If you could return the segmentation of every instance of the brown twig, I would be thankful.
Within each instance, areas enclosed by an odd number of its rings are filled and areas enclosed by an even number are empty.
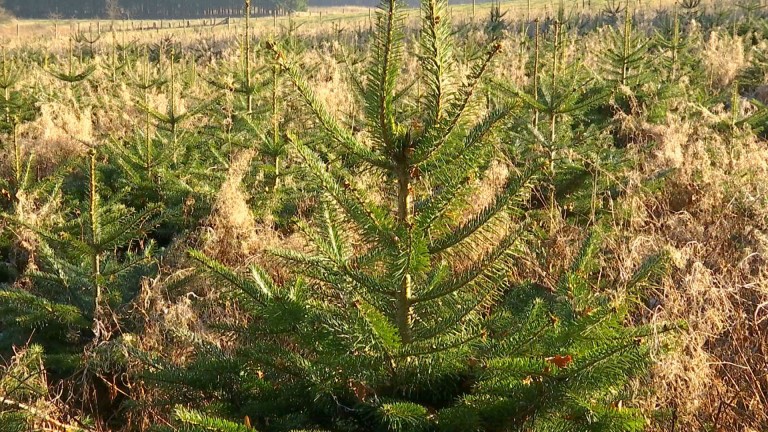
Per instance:
[[[22,410],[29,413],[35,417],[57,427],[61,430],[66,431],[93,431],[90,429],[84,428],[82,427],[69,425],[56,420],[51,417],[40,410],[30,405],[10,399],[4,397],[0,397],[0,405],[4,405],[13,408]]]

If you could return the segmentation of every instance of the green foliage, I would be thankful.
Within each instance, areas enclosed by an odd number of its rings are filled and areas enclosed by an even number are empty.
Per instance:
[[[632,115],[647,112],[651,122],[663,122],[666,118],[669,101],[675,94],[676,87],[682,75],[686,73],[689,65],[686,48],[686,39],[680,35],[680,23],[676,11],[668,34],[665,38],[657,35],[656,42],[661,51],[668,51],[667,59],[662,55],[661,59],[662,73],[667,76],[667,80],[659,80],[654,76],[659,71],[654,69],[654,63],[648,60],[655,42],[643,33],[636,30],[633,16],[628,5],[624,10],[623,26],[618,29],[611,28],[610,37],[600,54],[602,59],[601,65],[603,78],[614,88],[611,114]]]
[[[495,39],[502,37],[504,31],[509,28],[509,23],[505,19],[508,11],[502,12],[500,2],[498,2],[492,6],[487,20],[485,26],[485,33]]]
[[[17,349],[12,358],[5,364],[0,365],[0,432],[25,432],[31,430],[39,430],[41,426],[54,427],[58,430],[62,430],[74,432],[84,432],[88,430],[85,422],[77,418],[69,418],[70,423],[60,422],[55,413],[56,406],[51,400],[49,392],[47,378],[43,364],[43,349],[38,345],[33,345]]]
[[[17,125],[25,121],[29,121],[35,117],[36,112],[34,99],[29,96],[26,92],[22,92],[19,88],[23,80],[23,69],[25,66],[20,59],[13,56],[10,58],[4,49],[0,61],[0,90],[2,90],[2,99],[0,99],[0,112],[3,116],[0,119],[0,132],[7,133],[11,131],[14,124]]]
[[[22,70],[23,66],[19,60],[13,57],[8,58],[4,49],[2,53],[0,72],[0,89],[2,93],[0,100],[0,136],[5,135],[6,139],[1,142],[0,149],[8,150],[11,155],[10,176],[0,176],[0,209],[6,208],[18,198],[18,194],[28,188],[30,181],[30,175],[33,159],[32,155],[25,155],[23,147],[19,141],[18,125],[35,118],[37,113],[35,105],[36,101],[26,92],[19,89],[23,77]]]
[[[598,197],[602,196],[611,182],[606,176],[618,176],[622,162],[621,157],[608,140],[604,131],[608,120],[601,112],[608,104],[610,90],[590,74],[579,57],[566,63],[562,59],[561,25],[556,24],[549,52],[542,52],[540,41],[543,36],[536,34],[536,43],[530,55],[533,59],[530,84],[527,88],[511,86],[507,83],[499,81],[493,83],[502,98],[508,99],[510,104],[518,104],[523,108],[508,131],[510,146],[508,152],[514,157],[522,159],[529,166],[537,167],[543,180],[533,194],[531,209],[548,208],[552,219],[564,208],[569,214],[584,218],[594,218],[599,209]]]
[[[192,430],[216,432],[248,432],[254,430],[248,427],[224,420],[210,417],[199,412],[182,408],[176,408],[175,415],[178,419],[188,425],[192,426]]]
[[[75,58],[73,42],[74,38],[71,38],[69,42],[69,49],[66,69],[61,70],[53,69],[48,69],[48,71],[51,75],[64,82],[74,84],[81,83],[90,77],[96,71],[96,65],[85,62],[82,55],[82,51],[79,59]]]
[[[682,0],[679,5],[682,10],[683,14],[687,17],[689,21],[698,18],[701,14],[701,0]]]
[[[0,287],[0,309],[3,313],[1,321],[6,330],[5,339],[18,343],[30,337],[47,348],[51,356],[58,357],[64,367],[76,366],[80,347],[91,343],[97,345],[110,339],[113,333],[122,331],[116,312],[134,296],[138,278],[152,273],[152,245],[141,247],[137,243],[147,229],[152,227],[158,214],[157,208],[150,207],[141,211],[132,211],[118,204],[115,199],[102,203],[97,168],[96,151],[91,151],[86,171],[86,194],[78,209],[72,209],[71,219],[50,231],[43,227],[27,225],[24,221],[5,215],[5,219],[19,229],[32,231],[40,241],[38,249],[38,268],[27,273],[33,283],[28,287],[6,286]]]
[[[742,34],[748,32],[752,25],[759,12],[765,7],[760,0],[739,0],[735,2],[735,6],[740,10],[744,18],[746,18],[742,26]]]
[[[22,432],[27,430],[35,418],[33,412],[26,408],[30,406],[40,399],[46,397],[48,391],[43,372],[40,367],[42,359],[42,350],[40,346],[33,345],[18,352],[8,364],[0,365],[0,432]]]
[[[633,27],[633,17],[629,8],[625,6],[623,25],[617,30],[612,27],[608,45],[602,54],[604,58],[603,65],[605,79],[617,86],[626,86],[634,90],[650,79],[649,71],[645,66],[647,62],[646,58],[648,50],[649,39],[635,31]]]
[[[619,0],[607,0],[604,5],[602,10],[602,14],[614,20],[618,20],[626,10],[627,2]]]
[[[307,0],[257,0],[256,5],[257,6],[267,11],[288,11],[292,12],[297,11],[306,11],[308,4]]]
[[[690,73],[690,66],[692,62],[690,51],[692,41],[689,35],[683,33],[681,27],[681,23],[677,9],[675,9],[668,29],[656,32],[655,46],[665,55],[662,58],[662,64],[665,69],[667,79],[673,82]]]
[[[203,147],[198,140],[198,133],[211,133],[191,124],[193,119],[199,118],[202,112],[210,109],[211,101],[203,102],[191,107],[181,106],[191,104],[183,96],[195,82],[196,71],[180,70],[184,63],[173,54],[164,61],[152,62],[147,51],[128,66],[132,84],[137,90],[136,103],[144,114],[141,127],[131,136],[110,139],[105,147],[110,164],[103,169],[113,193],[121,197],[121,202],[134,210],[152,206],[162,208],[163,219],[158,227],[150,234],[162,245],[168,244],[177,233],[196,224],[210,212],[216,194],[224,178],[222,174],[211,174],[210,166],[223,165],[221,142],[215,139],[209,140]],[[163,113],[150,106],[151,96],[163,90],[167,91],[168,105]]]
[[[756,47],[752,47],[750,54],[750,60],[748,65],[740,73],[738,77],[738,81],[742,87],[743,91],[748,94],[754,91],[759,87],[764,85],[766,80],[766,74],[768,74],[768,56],[765,51]]]
[[[403,7],[394,0],[380,4],[364,80],[352,80],[362,105],[364,136],[342,124],[313,92],[299,66],[273,46],[279,65],[312,116],[316,130],[306,136],[287,135],[300,164],[300,174],[319,204],[311,219],[298,224],[308,246],[299,250],[273,250],[293,274],[278,280],[257,265],[246,276],[197,251],[189,255],[250,316],[248,323],[226,326],[243,345],[231,352],[209,343],[199,342],[197,359],[184,366],[155,358],[149,379],[189,395],[207,395],[216,401],[210,405],[197,404],[193,396],[175,402],[205,409],[205,413],[182,408],[176,413],[180,424],[210,430],[240,430],[240,423],[223,420],[248,418],[257,430],[325,429],[350,431],[515,430],[642,430],[644,423],[640,411],[622,407],[627,382],[647,366],[646,328],[626,326],[629,310],[627,299],[612,296],[596,275],[600,266],[598,235],[589,236],[571,268],[562,273],[552,293],[531,282],[522,284],[512,278],[522,247],[534,244],[527,205],[542,176],[550,183],[556,173],[522,161],[479,210],[471,198],[494,164],[506,163],[499,138],[514,105],[483,107],[476,96],[502,46],[493,39],[463,77],[459,76],[445,0],[422,1],[417,94],[403,72],[406,41]],[[554,42],[551,86],[535,89],[537,97],[515,94],[529,106],[555,119],[581,116],[606,94],[577,79],[574,87],[562,85],[576,76],[559,68],[558,41]],[[566,142],[554,121],[552,142]],[[638,284],[653,272],[643,269],[631,284]],[[363,173],[376,179],[372,186],[358,180]]]

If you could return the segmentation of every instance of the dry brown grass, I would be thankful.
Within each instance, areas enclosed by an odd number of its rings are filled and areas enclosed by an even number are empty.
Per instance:
[[[230,165],[228,176],[222,187],[216,200],[212,214],[206,224],[207,228],[202,236],[203,242],[203,251],[208,255],[224,263],[242,265],[251,254],[263,251],[277,240],[277,235],[272,229],[258,229],[254,217],[248,204],[249,197],[242,187],[242,180],[249,169],[256,152],[252,150],[246,150],[237,155]]]
[[[735,37],[725,33],[713,32],[703,47],[702,56],[704,63],[705,69],[713,86],[721,89],[726,88],[732,84],[738,73],[745,65],[747,60],[744,48],[744,42],[742,38],[737,36]]]
[[[71,157],[84,154],[87,149],[85,143],[89,143],[94,140],[91,108],[71,103],[67,104],[60,102],[45,102],[40,107],[41,115],[35,122],[25,125],[21,130],[27,151],[32,152],[37,157],[38,163],[56,165]]]
[[[640,187],[628,200],[628,225],[618,233],[620,240],[613,247],[623,266],[637,263],[651,251],[666,250],[671,254],[673,267],[661,285],[649,295],[647,319],[658,322],[684,320],[688,327],[677,338],[677,349],[670,354],[660,355],[652,373],[653,392],[643,402],[647,408],[661,407],[673,410],[671,417],[656,424],[658,430],[765,430],[768,426],[768,416],[765,409],[768,403],[768,324],[764,311],[768,295],[768,184],[760,180],[768,177],[768,147],[749,133],[739,133],[731,139],[713,130],[717,116],[708,121],[670,118],[665,126],[645,128],[657,146],[645,155],[638,176],[648,176],[670,167],[675,170],[660,194],[647,194]]]

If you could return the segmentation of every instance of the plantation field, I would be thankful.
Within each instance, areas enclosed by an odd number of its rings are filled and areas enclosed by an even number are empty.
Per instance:
[[[120,33],[126,32],[135,37],[137,33],[154,33],[147,37],[155,37],[174,33],[182,35],[205,33],[209,35],[217,34],[231,35],[240,31],[245,22],[242,17],[234,16],[227,19],[219,17],[208,19],[178,20],[69,20],[65,18],[41,20],[16,20],[5,23],[0,22],[0,39],[12,44],[14,40],[27,40],[39,38],[67,38],[78,32],[108,32],[114,29]],[[339,7],[310,7],[307,11],[286,15],[263,17],[254,17],[252,25],[257,29],[270,29],[276,26],[285,26],[291,21],[301,25],[306,29],[325,29],[335,26],[348,29],[369,25],[375,9],[355,6]],[[560,6],[558,2],[550,0],[512,0],[499,3],[501,10],[510,16],[521,17],[527,16],[530,10],[531,17],[543,17],[554,14]],[[601,0],[583,1],[570,0],[563,3],[568,13],[581,13],[590,14],[599,13],[605,2]],[[448,14],[457,22],[473,20],[473,5],[469,3],[448,6]],[[636,5],[639,10],[653,10],[666,8],[674,4],[675,0],[647,0]],[[489,13],[494,3],[477,1],[474,7],[474,18],[480,20]],[[406,16],[418,21],[419,8],[406,9]]]
[[[19,20],[0,24],[0,432],[177,432],[708,431],[768,431],[768,12],[759,1],[521,1],[452,5],[443,0],[424,0],[419,9],[384,0],[378,8],[315,8],[288,16],[152,21]]]

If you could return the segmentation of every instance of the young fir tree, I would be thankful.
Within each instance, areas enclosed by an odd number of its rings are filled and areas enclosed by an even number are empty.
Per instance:
[[[446,0],[427,0],[422,3],[421,60],[422,97],[414,100],[398,97],[404,53],[404,12],[396,1],[381,2],[365,81],[356,86],[364,101],[366,140],[341,125],[315,96],[296,64],[282,61],[288,78],[313,114],[319,136],[305,140],[290,138],[306,169],[305,178],[321,191],[314,221],[302,225],[310,246],[305,251],[283,250],[274,251],[299,277],[278,281],[258,266],[246,277],[195,251],[191,255],[232,293],[251,318],[249,326],[228,328],[241,336],[243,347],[234,354],[202,341],[199,357],[184,368],[152,358],[155,381],[186,386],[179,401],[199,409],[178,408],[176,418],[190,430],[244,431],[253,428],[264,431],[313,430],[344,431],[618,431],[643,430],[644,420],[636,410],[623,407],[624,385],[648,363],[642,339],[647,329],[626,327],[627,306],[596,293],[597,236],[591,236],[552,292],[533,285],[512,286],[519,250],[526,237],[525,219],[519,208],[536,176],[516,170],[485,207],[473,209],[473,187],[500,155],[494,138],[507,108],[481,112],[474,93],[502,45],[494,40],[466,77],[456,77]],[[624,286],[630,292],[657,268],[651,262]],[[355,180],[360,172],[375,173],[379,188]],[[201,397],[215,400],[208,407],[199,403]]]
[[[634,28],[633,15],[628,4],[624,7],[624,18],[621,26],[617,29],[611,28],[611,34],[608,40],[608,45],[603,52],[603,77],[617,88],[626,87],[633,91],[641,85],[651,79],[647,66],[647,54],[650,40],[643,35],[636,32]]]
[[[46,68],[47,72],[63,82],[74,84],[79,83],[89,78],[96,71],[96,65],[85,61],[82,56],[82,51],[79,60],[75,56],[72,37],[70,38],[69,43],[67,62],[65,68],[61,69]]]
[[[668,31],[662,31],[656,30],[656,34],[655,43],[662,53],[666,54],[662,61],[665,71],[666,78],[671,81],[677,81],[681,76],[681,69],[684,62],[683,58],[690,44],[690,42],[682,32],[678,9],[675,6]]]
[[[683,14],[687,18],[688,22],[700,18],[702,14],[701,8],[702,4],[702,0],[680,0],[679,5]]]
[[[146,52],[130,69],[131,82],[138,90],[136,105],[144,114],[134,134],[124,137],[113,137],[106,147],[110,165],[103,168],[109,176],[110,187],[117,194],[122,194],[122,202],[132,209],[139,210],[149,206],[160,206],[163,211],[163,221],[151,235],[162,244],[166,244],[178,233],[184,229],[195,225],[206,215],[223,179],[222,174],[211,174],[211,167],[219,163],[221,149],[213,149],[220,143],[212,139],[208,146],[200,145],[199,135],[202,128],[192,125],[192,119],[206,111],[209,103],[201,103],[191,108],[186,108],[186,98],[180,96],[191,86],[195,79],[195,69],[187,67],[186,74],[178,72],[180,66],[172,52],[166,69],[150,60],[150,55]],[[167,96],[168,104],[163,113],[155,109],[150,104],[153,95],[164,87],[168,89]]]
[[[292,26],[285,29],[283,37],[274,33],[261,47],[255,47],[250,22],[251,0],[246,0],[244,9],[245,25],[244,37],[240,43],[240,61],[236,68],[229,68],[225,65],[214,73],[207,82],[226,93],[221,99],[229,102],[223,111],[229,115],[221,122],[230,126],[225,139],[234,147],[252,147],[255,143],[258,147],[259,162],[251,170],[260,174],[255,178],[248,178],[244,181],[249,187],[258,191],[252,195],[255,212],[264,218],[272,219],[275,215],[279,222],[285,222],[282,214],[290,204],[290,199],[280,180],[284,176],[288,154],[286,141],[282,132],[286,122],[290,120],[290,115],[285,115],[281,81],[283,73],[278,63],[274,61],[273,47],[278,44],[295,54],[300,48]]]
[[[164,176],[161,172],[169,169],[173,149],[165,146],[163,141],[155,132],[155,126],[150,105],[150,100],[153,90],[161,87],[167,83],[164,73],[159,67],[155,67],[149,58],[149,54],[145,52],[143,58],[134,61],[129,69],[131,84],[138,89],[139,93],[137,105],[143,110],[142,123],[135,135],[123,141],[119,140],[113,140],[108,147],[111,161],[123,171],[122,179],[126,187],[136,195],[135,201],[143,200],[151,202],[160,202],[160,189],[159,180]]]
[[[24,123],[32,120],[38,115],[37,102],[31,91],[22,85],[24,64],[17,57],[11,57],[3,50],[0,63],[0,150],[3,161],[0,165],[0,211],[15,212],[19,210],[18,203],[23,199],[30,200],[34,197],[40,195],[49,183],[44,181],[36,181],[33,174],[34,158],[31,152],[27,151],[20,138],[19,128]],[[0,223],[0,283],[12,283],[18,276],[21,269],[25,265],[26,257],[14,246],[15,240],[11,232]]]
[[[10,161],[10,165],[3,175],[0,175],[0,209],[8,207],[17,201],[19,193],[26,189],[30,182],[30,176],[33,159],[31,155],[26,154],[20,141],[18,129],[21,124],[34,118],[38,112],[35,106],[36,101],[25,92],[18,88],[23,78],[22,66],[17,59],[7,56],[4,49],[0,61],[0,149],[10,156],[5,159]]]
[[[749,51],[749,64],[739,72],[737,79],[741,85],[743,92],[747,94],[752,93],[758,88],[764,85],[766,81],[766,76],[768,76],[768,54],[759,46],[753,46]]]
[[[633,14],[627,2],[624,12],[623,25],[613,28],[602,52],[601,76],[614,89],[613,98],[610,108],[611,114],[621,113],[621,116],[632,115],[646,115],[650,121],[661,122],[666,119],[668,99],[674,96],[675,82],[655,79],[656,73],[653,63],[648,61],[652,40],[641,32],[636,31]],[[624,147],[631,137],[625,135],[620,125],[614,125],[616,142],[619,146]]]
[[[741,10],[742,18],[739,23],[739,34],[745,34],[751,31],[753,31],[754,25],[753,25],[755,18],[760,16],[760,11],[764,9],[765,7],[762,1],[758,0],[739,0],[734,3],[736,7]]]
[[[623,161],[620,153],[610,142],[606,129],[609,119],[599,113],[607,104],[611,92],[584,67],[582,58],[567,58],[563,55],[570,35],[565,34],[560,23],[554,23],[551,39],[546,41],[537,19],[531,53],[529,79],[526,86],[517,87],[502,80],[494,82],[494,86],[509,104],[519,104],[521,108],[505,130],[508,135],[508,151],[510,156],[540,168],[540,180],[528,209],[547,209],[554,227],[563,214],[594,220],[602,204],[601,199],[608,188],[613,187]]]
[[[86,168],[85,198],[80,205],[69,212],[70,219],[50,231],[34,226],[6,215],[1,216],[18,229],[33,231],[40,241],[36,251],[38,265],[28,271],[29,284],[0,287],[0,324],[4,330],[0,342],[2,349],[22,343],[30,338],[46,348],[47,354],[59,371],[70,371],[78,366],[82,348],[87,345],[98,346],[121,332],[120,308],[136,294],[138,278],[152,272],[152,244],[142,244],[145,230],[152,227],[157,211],[153,206],[139,212],[132,211],[117,203],[119,196],[102,203],[98,176],[96,151],[91,149]]]
[[[621,17],[626,5],[626,3],[620,0],[606,0],[601,11],[602,16],[606,18],[611,22],[616,22]]]
[[[696,44],[695,35],[682,27],[679,9],[675,7],[671,14],[666,14],[665,20],[656,33],[650,44],[648,55],[659,58],[653,68],[665,79],[659,81],[658,89],[655,96],[655,102],[648,102],[648,118],[650,122],[661,123],[665,121],[673,100],[685,96],[693,100],[706,98],[706,82],[701,63],[701,59],[694,55],[694,48]]]

